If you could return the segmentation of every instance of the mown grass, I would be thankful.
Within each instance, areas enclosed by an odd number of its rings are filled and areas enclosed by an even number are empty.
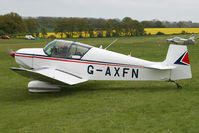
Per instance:
[[[8,67],[17,66],[14,60],[7,53],[7,48],[11,48],[15,50],[26,47],[44,47],[49,40],[32,40],[12,39],[10,40],[0,40],[0,132],[5,133],[9,132],[36,133],[63,133],[67,132],[74,133],[91,133],[95,132],[104,133],[163,133],[198,133],[199,131],[199,82],[198,59],[199,55],[198,50],[199,50],[198,41],[193,45],[188,45],[193,78],[187,80],[177,81],[184,87],[180,91],[174,84],[165,82],[146,82],[142,81],[138,82],[128,81],[91,81],[73,86],[64,87],[60,93],[29,93],[27,89],[27,85],[30,80],[20,76],[9,70]],[[154,61],[161,61],[165,58],[169,44],[165,43],[165,39],[173,36],[153,36],[149,37],[142,37],[120,38],[109,50],[127,54],[131,51],[133,56]],[[113,38],[96,38],[94,39],[75,39],[73,40],[100,47],[101,43],[105,47],[115,39]],[[181,37],[189,37],[187,35]]]

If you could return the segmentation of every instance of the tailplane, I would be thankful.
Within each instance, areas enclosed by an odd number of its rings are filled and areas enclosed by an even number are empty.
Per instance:
[[[190,40],[194,41],[195,37],[195,35],[193,33],[189,39]]]

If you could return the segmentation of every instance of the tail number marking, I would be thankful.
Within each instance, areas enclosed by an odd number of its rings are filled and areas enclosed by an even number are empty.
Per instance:
[[[133,68],[132,69],[130,68],[126,68],[116,67],[112,67],[112,68],[109,66],[105,68],[107,69],[102,70],[104,69],[95,69],[93,65],[89,65],[87,68],[87,70],[88,74],[93,75],[96,73],[94,72],[100,72],[104,73],[104,76],[108,76],[119,77],[125,77],[130,75],[131,73],[131,78],[138,78],[139,76],[139,69],[135,68],[137,69]]]

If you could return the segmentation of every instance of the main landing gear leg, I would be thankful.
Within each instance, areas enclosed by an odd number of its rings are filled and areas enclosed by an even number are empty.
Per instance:
[[[169,79],[168,82],[172,82],[176,85],[178,89],[182,89],[182,86],[173,80]]]

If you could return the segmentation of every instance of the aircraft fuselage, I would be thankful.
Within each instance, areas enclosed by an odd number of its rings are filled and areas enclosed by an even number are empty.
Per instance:
[[[90,80],[168,80],[170,72],[169,70],[160,71],[155,69],[150,69],[146,67],[159,62],[152,62],[136,58],[106,50],[94,47],[93,47],[80,59],[64,58],[60,58],[52,57],[48,56],[44,53],[42,48],[28,49],[21,49],[16,52],[15,58],[17,63],[24,67],[35,69],[39,69],[43,67],[52,67],[56,69],[64,72],[73,74],[83,78],[86,78]]]

